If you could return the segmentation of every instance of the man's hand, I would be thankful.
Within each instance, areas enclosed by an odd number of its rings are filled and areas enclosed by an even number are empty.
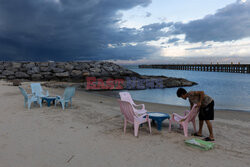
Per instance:
[[[196,108],[199,108],[201,106],[201,102],[199,102],[198,104],[197,102]]]
[[[185,119],[181,119],[180,122],[186,121],[185,120]]]

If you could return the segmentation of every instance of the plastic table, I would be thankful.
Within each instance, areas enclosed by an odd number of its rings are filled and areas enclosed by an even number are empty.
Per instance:
[[[51,102],[53,101],[53,103],[55,103],[56,97],[50,96],[46,96],[48,97],[42,97],[42,100],[45,100],[47,102],[47,106],[50,107]]]
[[[153,120],[154,122],[155,120],[157,124],[157,128],[160,132],[162,126],[162,122],[166,119],[169,119],[170,122],[170,118],[169,114],[160,112],[148,112],[149,118]]]

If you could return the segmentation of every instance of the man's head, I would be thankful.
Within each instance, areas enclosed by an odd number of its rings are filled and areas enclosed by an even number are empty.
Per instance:
[[[187,91],[183,88],[179,88],[177,91],[177,96],[180,98],[186,99],[187,97],[186,98]]]

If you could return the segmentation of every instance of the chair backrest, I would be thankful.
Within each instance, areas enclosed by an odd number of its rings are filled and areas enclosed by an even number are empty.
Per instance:
[[[35,94],[37,96],[43,96],[42,91],[43,93],[43,90],[40,83],[31,83],[30,85],[32,90],[32,94]]]
[[[129,92],[119,92],[120,97],[122,101],[126,101],[132,104],[134,104],[134,102]]]
[[[118,101],[118,102],[120,106],[120,109],[124,116],[127,120],[128,122],[133,123],[134,123],[134,120],[135,114],[133,110],[132,106],[129,102],[120,100],[119,98]]]
[[[67,87],[64,92],[63,97],[64,100],[68,100],[72,98],[74,96],[75,92],[75,87]]]
[[[28,95],[26,91],[21,87],[19,87],[20,90],[25,99],[28,99]]]
[[[188,121],[188,122],[194,119],[195,119],[196,115],[197,116],[199,109],[200,108],[196,107],[198,105],[194,104],[191,110],[187,116],[186,114],[186,121]]]

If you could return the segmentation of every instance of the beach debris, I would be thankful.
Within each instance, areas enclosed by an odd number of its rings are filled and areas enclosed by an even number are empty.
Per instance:
[[[185,140],[185,143],[189,146],[196,148],[198,148],[202,150],[208,150],[213,149],[213,148],[215,144],[214,143],[201,140],[199,139],[193,138],[189,140]]]
[[[73,155],[68,159],[67,163],[69,163],[74,157],[74,155]]]
[[[22,83],[18,80],[14,80],[12,82],[14,87],[15,86],[20,86],[21,84]]]

